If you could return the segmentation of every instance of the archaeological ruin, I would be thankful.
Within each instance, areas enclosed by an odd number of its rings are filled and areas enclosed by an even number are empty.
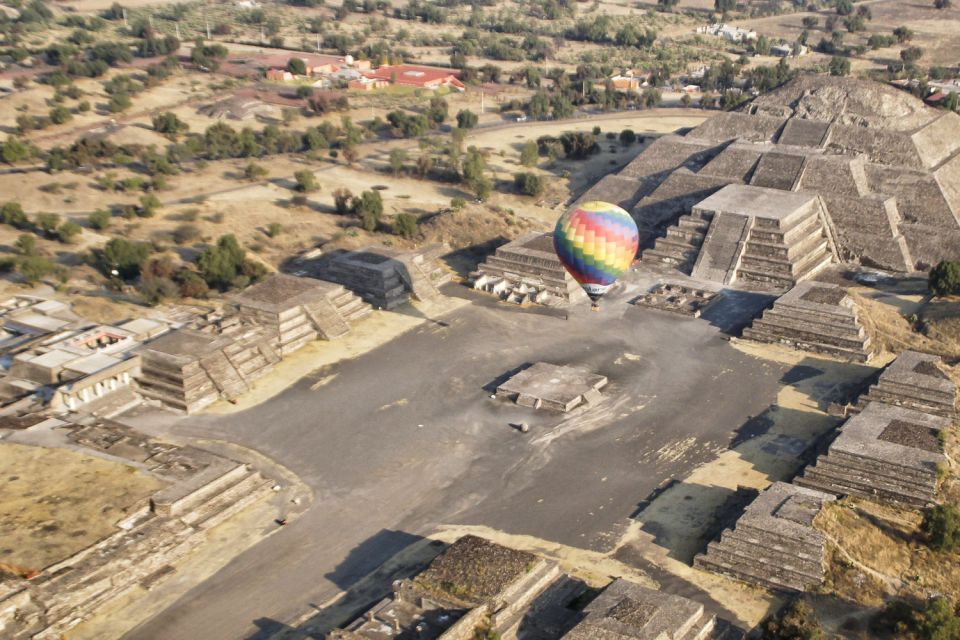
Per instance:
[[[950,427],[951,421],[945,418],[878,402],[870,402],[861,412],[846,421],[825,455],[821,455],[813,466],[808,466],[795,482],[799,485],[841,496],[852,495],[879,502],[914,508],[923,508],[935,503],[938,480],[938,466],[946,464],[947,460],[939,433]]]
[[[588,191],[589,198],[619,203],[631,211],[641,231],[643,262],[665,264],[709,280],[738,282],[745,287],[773,285],[786,289],[817,271],[826,259],[903,272],[924,268],[947,258],[960,259],[960,115],[928,108],[921,101],[892,87],[864,80],[805,75],[755,99],[740,110],[715,115],[685,135],[667,135],[657,139],[617,175],[604,178]]]
[[[958,399],[957,386],[944,370],[942,357],[913,351],[904,351],[888,366],[884,369],[876,383],[869,388],[868,392],[860,398],[854,410],[874,401],[902,407],[955,420],[960,416],[957,405]]]
[[[148,590],[177,572],[173,564],[206,540],[207,531],[270,493],[272,482],[246,464],[191,446],[181,446],[156,440],[120,423],[87,417],[72,421],[50,418],[16,432],[7,439],[20,443],[73,447],[147,472],[163,481],[164,487],[116,523],[116,531],[90,546],[41,570],[29,579],[13,578],[0,582],[0,630],[11,635],[3,637],[58,638],[102,608],[136,589]]]
[[[746,509],[733,528],[728,528],[721,533],[720,538],[709,543],[705,552],[695,557],[694,567],[720,574],[768,589],[791,592],[803,592],[823,584],[826,547],[826,537],[813,527],[813,520],[827,502],[835,500],[835,496],[827,493],[777,481],[757,497]]]
[[[633,304],[659,310],[667,311],[690,317],[699,318],[705,310],[722,296],[720,292],[674,283],[665,283],[661,282],[654,286],[646,293],[633,300]]]
[[[843,288],[836,285],[805,280],[776,300],[772,308],[768,309],[748,327],[743,330],[742,338],[754,341],[786,345],[801,350],[826,354],[855,362],[868,362],[873,354],[871,339],[859,318],[859,310],[856,304]]]
[[[510,400],[521,406],[564,412],[570,411],[585,402],[597,403],[601,398],[600,390],[609,382],[605,376],[595,374],[584,368],[573,366],[563,366],[540,362],[521,370],[499,385],[495,394],[497,398]]]
[[[377,308],[391,310],[407,302],[411,296],[417,301],[431,301],[441,295],[437,287],[451,280],[452,275],[439,258],[451,250],[444,243],[435,243],[415,250],[403,251],[382,246],[372,246],[356,251],[339,251],[318,259],[307,267],[313,274],[322,279],[340,284],[360,296],[365,301]]]
[[[580,286],[568,273],[554,251],[552,233],[529,233],[500,247],[477,267],[477,271],[470,275],[473,288],[497,295],[500,299],[519,304],[531,302],[548,306],[554,306],[586,298]]]

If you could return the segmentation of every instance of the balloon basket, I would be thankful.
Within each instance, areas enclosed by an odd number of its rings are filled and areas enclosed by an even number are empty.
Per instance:
[[[591,311],[594,312],[599,312],[600,310],[600,304],[595,302],[591,304]]]

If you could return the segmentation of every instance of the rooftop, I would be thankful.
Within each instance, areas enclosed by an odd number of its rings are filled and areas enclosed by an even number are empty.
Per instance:
[[[316,279],[277,273],[269,276],[262,281],[245,289],[233,297],[234,301],[241,306],[250,306],[277,311],[294,307],[318,297],[326,297],[332,290],[339,289],[340,285]]]
[[[696,205],[698,209],[710,211],[737,214],[753,217],[780,219],[788,217],[816,200],[816,194],[796,192],[737,184],[732,184],[726,186]]]

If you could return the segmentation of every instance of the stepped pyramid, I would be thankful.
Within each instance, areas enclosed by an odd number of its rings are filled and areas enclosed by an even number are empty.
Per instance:
[[[582,197],[619,203],[631,212],[641,231],[643,260],[692,272],[711,221],[708,216],[692,213],[698,204],[733,186],[771,189],[786,194],[805,194],[817,197],[823,237],[827,239],[832,260],[903,272],[926,268],[944,259],[960,259],[960,119],[959,115],[931,109],[910,94],[879,83],[857,79],[804,75],[749,102],[738,111],[717,114],[686,134],[660,136],[618,174],[601,179]],[[765,282],[785,288],[807,276],[805,268],[819,269],[819,255],[802,264],[806,249],[822,255],[816,247],[794,247],[783,226],[784,237],[766,236],[776,247],[766,247],[758,243],[737,275],[741,286],[751,288]],[[735,225],[728,219],[723,236],[735,234]],[[790,283],[767,279],[767,274],[782,277]],[[820,242],[812,237],[805,241],[816,246]],[[787,240],[787,256],[781,239]]]
[[[867,394],[859,399],[858,404],[861,408],[866,403],[878,401],[956,420],[960,415],[957,408],[957,386],[942,369],[942,359],[938,356],[910,351],[905,351],[882,372],[877,383],[870,388]]]
[[[835,500],[833,495],[777,481],[756,498],[746,509],[733,528],[724,530],[719,540],[710,542],[705,553],[695,556],[694,567],[720,574],[769,589],[785,591],[802,592],[822,584],[824,578],[825,536],[813,527],[813,520],[827,502]]]
[[[760,342],[779,343],[803,350],[826,354],[858,362],[868,362],[872,357],[871,340],[859,320],[857,307],[843,288],[831,284],[809,281],[804,281],[777,299],[772,308],[767,310],[743,331],[743,338]]]
[[[240,317],[275,331],[278,339],[277,350],[281,357],[285,357],[307,343],[318,338],[330,340],[347,334],[350,330],[350,324],[366,316],[372,311],[369,305],[340,285],[311,278],[296,277],[283,274],[272,274],[261,282],[246,289],[233,297],[233,302],[237,305]]]
[[[547,305],[555,305],[586,297],[581,288],[566,271],[554,250],[552,233],[540,233],[534,232],[523,236],[500,247],[470,276],[474,288],[496,294],[503,299],[518,303],[531,302]]]
[[[449,251],[449,247],[442,243],[435,243],[417,250],[403,251],[381,246],[370,246],[357,251],[340,251],[322,259],[316,265],[317,276],[325,280],[341,284],[375,307],[389,310],[406,303],[411,295],[419,301],[435,300],[440,294],[438,287],[451,280],[451,273],[441,264],[440,257]]]
[[[608,585],[601,594],[585,608],[585,618],[561,638],[565,640],[628,640],[632,639],[705,640],[717,638],[741,638],[742,634],[727,627],[719,628],[715,617],[704,610],[703,605],[683,597],[647,588],[619,577]]]
[[[850,418],[842,427],[838,436],[830,446],[827,454],[819,457],[815,465],[806,468],[802,477],[795,479],[798,485],[822,490],[838,495],[854,495],[881,502],[910,507],[922,508],[934,502],[937,483],[937,465],[947,462],[938,433],[950,427],[949,419],[872,401],[861,413]]]

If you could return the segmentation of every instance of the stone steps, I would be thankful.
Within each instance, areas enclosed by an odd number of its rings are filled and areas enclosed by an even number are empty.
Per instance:
[[[720,574],[746,583],[760,586],[774,591],[805,592],[808,588],[818,585],[821,581],[804,574],[796,573],[789,570],[766,562],[757,554],[742,555],[728,552],[719,547],[708,547],[707,555],[698,555],[694,560],[694,568]]]
[[[783,336],[791,340],[822,344],[843,349],[850,349],[866,351],[870,343],[870,339],[860,327],[853,328],[839,327],[817,323],[811,323],[800,320],[792,320],[782,316],[766,313],[761,318],[757,319],[749,329],[750,333],[764,333]]]
[[[215,496],[187,517],[180,518],[199,529],[209,529],[219,524],[240,511],[266,493],[271,484],[270,480],[263,478],[259,473],[255,472],[247,476],[239,482]]]
[[[940,395],[935,393],[931,390],[919,389],[915,387],[907,387],[903,385],[896,385],[882,380],[880,383],[871,387],[867,395],[861,402],[878,401],[956,420],[959,414],[953,404],[953,398],[946,394]]]
[[[873,501],[898,504],[917,509],[922,509],[935,502],[933,497],[928,498],[917,495],[909,495],[901,490],[888,490],[877,484],[869,482],[855,482],[841,475],[841,471],[835,474],[825,473],[819,462],[817,466],[805,470],[804,475],[793,480],[797,485],[830,493],[840,496],[855,496]]]
[[[817,341],[798,340],[782,334],[755,330],[752,326],[743,331],[743,338],[756,341],[777,344],[783,344],[799,350],[825,354],[856,362],[868,362],[871,356],[859,350],[840,347]]]

